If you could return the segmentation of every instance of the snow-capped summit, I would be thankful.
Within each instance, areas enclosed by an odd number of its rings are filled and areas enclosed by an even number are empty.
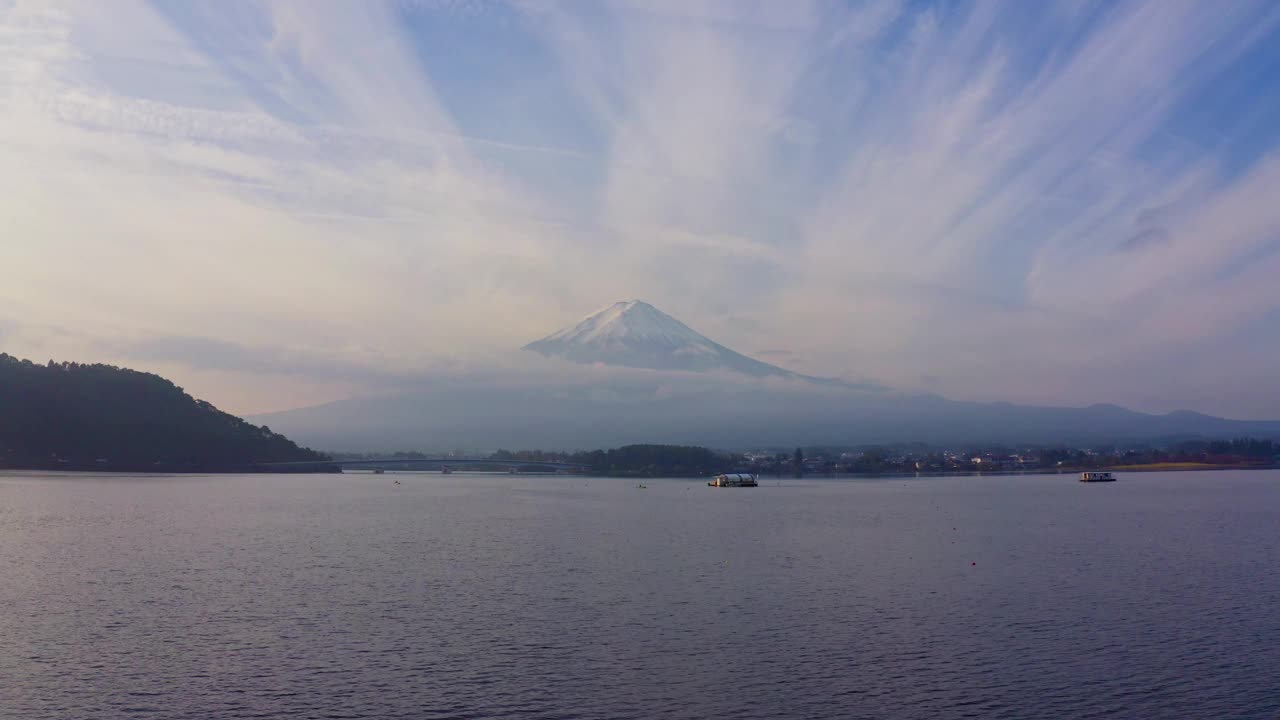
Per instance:
[[[649,304],[639,300],[617,302],[587,317],[574,326],[527,345],[523,349],[580,363],[598,363],[648,369],[698,371],[724,369],[757,377],[774,376],[796,377],[790,371],[752,359],[714,342]]]

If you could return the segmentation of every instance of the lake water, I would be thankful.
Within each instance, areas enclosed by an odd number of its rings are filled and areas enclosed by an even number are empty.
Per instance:
[[[755,489],[714,489],[689,479],[632,481],[567,477],[437,475],[249,476],[145,478],[0,474],[0,718],[165,718],[1280,718],[1280,472],[1124,473],[1115,484],[1085,485],[1068,476],[773,481]]]

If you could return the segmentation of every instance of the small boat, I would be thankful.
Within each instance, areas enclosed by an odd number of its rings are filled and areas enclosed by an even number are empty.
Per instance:
[[[708,482],[708,486],[715,487],[757,487],[758,483],[754,475],[745,473],[729,473],[718,475]]]
[[[1114,482],[1116,479],[1111,472],[1091,471],[1081,472],[1080,482]]]
[[[373,470],[374,474],[384,474],[384,469],[380,468],[377,468]]]

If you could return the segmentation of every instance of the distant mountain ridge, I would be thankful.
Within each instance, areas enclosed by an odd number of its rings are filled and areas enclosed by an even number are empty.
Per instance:
[[[805,445],[851,446],[868,443],[921,442],[954,446],[976,443],[1113,443],[1139,439],[1250,436],[1280,437],[1280,422],[1228,420],[1186,411],[1154,416],[1104,404],[1081,408],[1022,406],[1005,403],[958,402],[931,395],[913,396],[878,386],[809,377],[745,356],[706,337],[640,299],[610,304],[572,326],[524,346],[523,350],[568,362],[613,368],[574,375],[529,376],[506,386],[499,378],[470,379],[458,376],[433,379],[414,392],[380,397],[358,397],[324,405],[271,414],[258,418],[314,444],[335,449],[484,448],[512,447],[573,450],[642,443],[691,444],[737,449]],[[775,378],[798,382],[765,382]]]
[[[746,356],[709,339],[673,317],[640,300],[629,300],[615,303],[592,314],[575,325],[524,346],[524,350],[579,363],[597,363],[634,368],[701,372],[715,370],[727,370],[754,377],[803,377],[791,371]]]
[[[649,378],[558,380],[539,387],[491,385],[487,380],[463,382],[445,378],[427,388],[396,395],[360,397],[255,417],[314,446],[347,450],[536,448],[546,450],[583,450],[639,443],[690,444],[731,450],[805,445],[848,446],[918,442],[959,449],[972,445],[1069,444],[1076,447],[1150,441],[1252,437],[1280,439],[1280,422],[1231,420],[1183,411],[1162,415],[1140,413],[1113,406],[1057,407],[951,401],[942,397],[860,392],[836,385],[829,389],[770,383],[708,381],[700,388],[687,377],[672,389],[660,372]]]
[[[58,363],[38,364],[0,353],[0,467],[79,470],[220,472],[252,470],[261,462],[323,462],[326,456],[299,446],[281,434],[251,424],[188,395],[182,389],[157,375],[101,364]]]

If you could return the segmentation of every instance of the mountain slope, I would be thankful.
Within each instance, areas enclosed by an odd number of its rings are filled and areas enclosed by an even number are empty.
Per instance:
[[[196,399],[159,376],[111,366],[51,362],[41,365],[0,353],[0,467],[75,469],[197,471],[245,470],[260,462],[323,461],[325,456],[297,445],[287,438],[264,427],[258,427]]]
[[[423,377],[414,391],[391,396],[357,398],[259,417],[313,444],[336,449],[477,448],[518,447],[552,449],[582,449],[647,442],[736,448],[807,445],[850,445],[918,441],[955,446],[971,443],[1104,443],[1161,438],[1257,436],[1280,437],[1280,423],[1237,421],[1184,412],[1155,416],[1106,405],[1077,408],[955,402],[934,396],[910,396],[873,385],[856,385],[804,376],[745,356],[712,341],[645,302],[634,300],[612,305],[559,332],[525,346],[525,350],[572,362],[613,367],[587,368],[577,376],[529,374]],[[765,382],[777,378],[796,382]]]
[[[726,448],[783,447],[801,445],[853,445],[918,441],[958,448],[971,444],[1067,443],[1084,445],[1176,438],[1280,437],[1280,422],[1237,421],[1189,413],[1153,415],[1102,406],[1075,408],[953,402],[940,397],[861,392],[837,386],[829,389],[806,383],[758,383],[748,379],[733,382],[687,375],[681,380],[664,376],[626,377],[627,370],[616,370],[625,377],[502,387],[485,378],[467,382],[451,378],[414,392],[380,397],[362,397],[255,418],[315,446],[347,450],[535,448],[573,450],[641,443],[690,444]]]
[[[645,369],[694,371],[727,370],[755,377],[800,377],[790,371],[747,357],[709,339],[649,304],[638,300],[617,302],[589,316],[575,325],[527,345],[522,349],[579,363],[595,363]]]

